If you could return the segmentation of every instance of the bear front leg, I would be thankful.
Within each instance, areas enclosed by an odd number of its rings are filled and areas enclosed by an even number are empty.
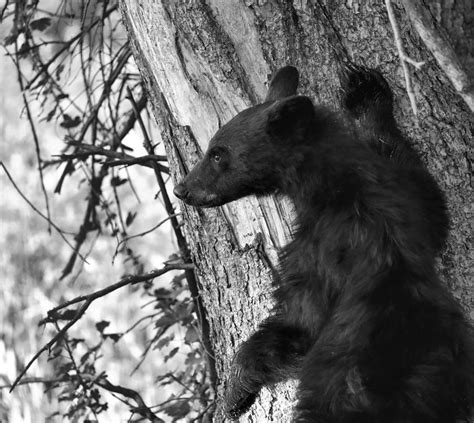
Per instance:
[[[227,417],[231,419],[236,419],[250,408],[256,398],[258,393],[263,386],[273,385],[296,375],[298,369],[304,355],[310,347],[310,338],[304,330],[287,324],[279,317],[273,316],[266,320],[260,327],[240,348],[234,358],[224,400],[224,410]]]
[[[404,165],[420,167],[421,163],[417,154],[410,144],[401,133],[395,120],[393,109],[393,93],[383,75],[377,70],[351,64],[347,64],[341,74],[342,106],[359,124],[365,138],[374,151],[391,160]]]

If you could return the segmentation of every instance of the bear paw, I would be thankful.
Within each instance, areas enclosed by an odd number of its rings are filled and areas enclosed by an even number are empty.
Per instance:
[[[380,72],[376,70],[366,68],[349,63],[345,65],[341,77],[342,101],[342,106],[352,114],[357,119],[365,115],[369,115],[383,117],[382,115],[392,115],[393,103],[393,96],[390,88],[387,82]]]
[[[257,392],[252,393],[242,390],[238,392],[232,392],[232,395],[226,398],[224,411],[227,418],[234,420],[238,419],[241,415],[248,411],[254,402],[257,396]]]
[[[234,367],[231,378],[229,380],[225,395],[224,404],[224,412],[227,418],[234,420],[238,418],[250,409],[256,398],[261,387],[260,383],[253,381],[251,377],[245,377],[245,373],[241,367],[239,368]]]

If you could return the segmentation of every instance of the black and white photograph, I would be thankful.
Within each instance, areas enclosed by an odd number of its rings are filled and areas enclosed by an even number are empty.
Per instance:
[[[228,423],[474,423],[474,2],[466,0],[2,0],[0,12],[0,423]]]

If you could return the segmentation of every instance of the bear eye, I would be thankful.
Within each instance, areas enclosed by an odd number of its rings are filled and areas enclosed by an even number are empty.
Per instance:
[[[212,154],[212,159],[217,163],[219,163],[221,160],[221,155],[218,153],[216,152]]]

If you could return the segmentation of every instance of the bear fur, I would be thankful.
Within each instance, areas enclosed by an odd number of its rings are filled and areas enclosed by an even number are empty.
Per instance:
[[[399,130],[393,116],[392,93],[385,79],[377,71],[349,65],[342,76],[344,113],[336,113],[324,107],[314,105],[308,97],[297,96],[298,73],[294,67],[281,68],[272,81],[266,102],[243,111],[220,129],[212,139],[203,158],[175,189],[175,194],[187,204],[199,207],[215,207],[251,194],[264,195],[279,192],[290,197],[296,208],[294,239],[281,251],[273,313],[241,347],[235,357],[223,406],[228,417],[235,419],[249,409],[261,388],[291,378],[299,379],[294,422],[348,423],[453,423],[467,419],[472,411],[474,392],[474,351],[472,330],[461,309],[435,271],[435,259],[444,246],[448,230],[448,219],[443,193]]]

